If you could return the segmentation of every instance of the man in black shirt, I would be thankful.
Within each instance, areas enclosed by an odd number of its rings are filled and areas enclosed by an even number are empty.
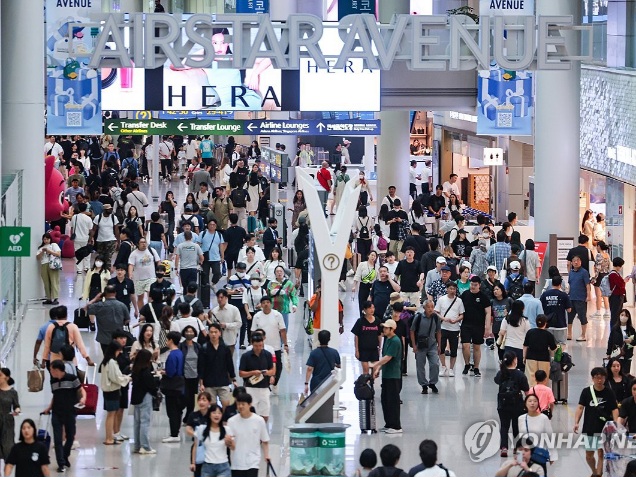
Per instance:
[[[436,261],[438,257],[443,255],[438,251],[439,245],[439,240],[435,237],[429,238],[429,246],[430,250],[424,253],[420,262],[421,266],[421,275],[420,279],[425,279],[429,271],[436,268]]]
[[[470,278],[470,289],[465,291],[461,296],[462,301],[465,309],[464,316],[461,326],[461,335],[462,349],[465,365],[462,374],[467,375],[471,368],[475,377],[482,377],[479,369],[481,356],[481,346],[484,342],[484,336],[492,334],[491,309],[491,302],[486,295],[480,290],[481,280],[477,275]],[[471,345],[473,350],[474,364],[470,365],[470,359]]]
[[[393,202],[393,210],[390,211],[387,216],[386,222],[390,227],[389,240],[390,238],[389,248],[395,255],[397,257],[401,256],[401,250],[403,242],[407,236],[403,232],[404,225],[408,225],[408,215],[402,208],[400,199],[396,198]]]
[[[302,296],[308,299],[308,275],[309,259],[308,236],[305,239],[305,244],[303,250],[298,254],[294,269],[295,275],[295,283],[296,287],[302,289]]]
[[[239,219],[237,213],[230,213],[229,216],[230,226],[223,232],[225,243],[226,241],[227,246],[225,250],[224,255],[227,267],[228,279],[231,276],[233,268],[238,260],[239,253],[247,237],[247,233],[245,229],[237,225]]]
[[[579,245],[569,250],[567,257],[567,268],[569,273],[572,266],[572,259],[576,256],[580,257],[581,261],[581,266],[591,274],[589,268],[589,262],[595,260],[593,255],[588,247],[589,243],[589,237],[585,235],[580,235],[578,239]]]
[[[239,365],[239,376],[244,379],[244,385],[248,393],[252,396],[253,400],[252,404],[257,413],[267,421],[270,410],[270,385],[274,384],[276,371],[276,367],[282,363],[275,363],[274,359],[271,353],[264,349],[264,337],[262,333],[254,332],[251,338],[252,349],[244,353],[241,357]]]
[[[130,309],[131,302],[134,308],[134,314],[135,318],[139,318],[139,311],[137,303],[137,300],[131,300],[131,297],[134,296],[134,284],[132,280],[126,276],[127,272],[127,265],[123,263],[118,263],[116,266],[116,276],[108,280],[108,285],[114,285],[116,292],[116,300],[120,301]],[[101,293],[98,298],[101,299]]]
[[[430,197],[428,203],[428,212],[433,214],[435,218],[435,221],[433,225],[433,234],[438,235],[441,216],[443,209],[446,205],[445,198],[443,195],[443,185],[437,185],[435,194]]]
[[[51,403],[42,413],[47,414],[52,413],[51,423],[53,428],[55,453],[58,466],[57,472],[65,472],[66,468],[70,467],[69,458],[76,431],[76,421],[75,404],[84,406],[86,401],[86,393],[76,375],[65,373],[65,366],[63,360],[54,360],[50,366],[52,398]]]
[[[603,475],[604,456],[601,437],[601,433],[606,422],[612,420],[617,422],[619,415],[615,395],[609,386],[605,386],[605,381],[608,373],[604,367],[594,367],[591,372],[593,385],[583,389],[581,393],[575,416],[574,434],[579,432],[579,423],[585,411],[585,417],[581,432],[586,436],[586,460],[594,475]],[[595,460],[595,451],[598,451],[598,459]]]
[[[370,291],[370,297],[375,309],[374,315],[379,319],[382,320],[384,312],[385,312],[390,301],[390,295],[394,292],[400,292],[400,285],[390,278],[389,272],[387,266],[381,266],[379,269],[379,277],[373,284]]]
[[[166,304],[171,305],[173,298],[176,293],[174,286],[170,281],[165,278],[166,272],[165,266],[160,263],[156,268],[156,280],[150,286],[149,296],[154,290],[158,290],[162,294],[163,300]]]
[[[413,304],[418,304],[420,299],[419,294],[422,284],[420,277],[420,262],[414,259],[415,253],[413,247],[408,247],[405,252],[405,258],[399,262],[395,271],[396,278],[399,278],[400,286],[401,291],[406,300]]]
[[[636,434],[636,382],[633,381],[631,385],[631,390],[632,396],[629,397],[623,400],[620,406],[619,413],[619,423],[624,426],[626,426],[631,434]]]
[[[422,256],[429,251],[429,245],[428,241],[425,237],[420,235],[420,233],[422,230],[422,226],[417,223],[412,223],[411,228],[412,234],[405,239],[400,252],[404,253],[408,247],[413,247],[415,254],[415,260],[421,263]]]
[[[215,402],[217,395],[225,409],[229,404],[231,395],[230,384],[237,385],[234,365],[230,349],[225,345],[221,339],[222,332],[221,325],[217,323],[211,323],[209,330],[209,341],[202,346],[199,353],[197,364],[200,390],[209,392]]]

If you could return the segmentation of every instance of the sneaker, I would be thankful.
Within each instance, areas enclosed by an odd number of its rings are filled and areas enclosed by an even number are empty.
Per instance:
[[[482,376],[480,372],[479,368],[474,368],[474,377],[480,377]]]
[[[80,444],[78,440],[74,440],[73,443],[72,448],[70,449],[74,450],[80,447]]]
[[[469,371],[471,370],[471,366],[470,364],[466,364],[462,372],[463,375],[468,375]]]
[[[604,319],[608,319],[612,317],[611,316],[610,313],[605,313],[603,316]]]
[[[156,454],[157,452],[156,450],[151,448],[149,449],[142,448],[137,452],[142,455]]]
[[[278,387],[277,385],[273,385],[271,389],[272,395],[278,395]]]
[[[584,342],[586,341],[586,337],[585,336],[581,336],[576,339],[577,342]]]
[[[339,282],[339,288],[342,292],[346,292],[346,287],[343,282]]]
[[[244,345],[240,345],[240,348],[238,349],[242,350],[246,350],[246,346]]]
[[[439,391],[435,384],[430,384],[429,386],[433,393],[434,394],[438,394],[439,392]]]
[[[592,314],[592,317],[595,318],[600,318],[602,316],[602,312],[599,310]]]
[[[59,473],[63,473],[67,471],[66,470],[65,466],[61,466],[57,468],[57,472]]]
[[[506,458],[507,456],[508,458],[508,449],[504,447],[500,449],[500,457]]]
[[[448,375],[451,377],[455,377],[455,373],[453,368],[450,368],[448,371]]]
[[[385,427],[380,428],[378,431],[381,432],[386,432],[387,428]]]
[[[428,394],[428,387],[426,386],[422,386],[421,394]]]
[[[469,375],[474,376],[474,366],[471,362],[470,367]]]
[[[114,433],[113,438],[116,441],[123,442],[125,440],[124,437],[119,434],[115,434]]]
[[[346,276],[350,277],[348,276],[352,276],[356,273],[352,270],[349,270],[346,275]]]
[[[403,374],[402,372],[402,377],[407,377],[408,375],[405,371]]]
[[[440,366],[439,376],[441,377],[446,376],[447,368],[443,366],[441,368]]]
[[[177,443],[181,442],[181,441],[180,437],[177,437],[169,436],[162,439],[163,444],[164,443]]]
[[[403,430],[401,429],[397,429],[387,428],[385,432],[387,434],[399,434],[403,433]]]

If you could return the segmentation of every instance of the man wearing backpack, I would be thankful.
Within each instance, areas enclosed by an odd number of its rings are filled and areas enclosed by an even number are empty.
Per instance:
[[[113,168],[116,172],[120,169],[120,159],[119,152],[115,151],[115,147],[113,143],[107,145],[107,150],[102,157],[102,171],[109,168]]]
[[[460,230],[463,230],[465,223],[465,218],[461,215],[456,215],[454,219],[456,225],[449,231],[445,232],[443,238],[443,242],[444,246],[448,246],[452,244],[458,237]]]
[[[133,181],[137,179],[139,174],[139,164],[137,160],[132,155],[122,160],[122,167],[120,176],[122,180],[126,180]]]
[[[144,227],[146,222],[145,210],[149,206],[149,202],[147,197],[144,193],[139,190],[139,184],[135,182],[130,184],[132,191],[126,195],[127,204],[131,204],[125,207],[125,212],[127,213],[130,207],[135,206],[138,215],[141,220]]]
[[[506,278],[504,285],[507,293],[512,299],[516,300],[520,298],[524,293],[524,286],[527,282],[527,278],[520,272],[521,265],[518,261],[514,261],[510,263],[510,268],[511,272]]]
[[[237,187],[231,191],[229,199],[232,203],[234,211],[239,217],[239,225],[246,229],[247,226],[247,202],[251,200],[248,192],[246,188],[241,187]]]
[[[428,394],[429,387],[435,395],[439,392],[436,386],[439,379],[439,355],[441,336],[441,321],[435,312],[434,308],[434,304],[431,300],[427,300],[424,304],[424,313],[417,312],[414,318],[410,330],[410,339],[415,355],[417,376],[418,382],[422,388],[421,394]],[[426,363],[428,359],[429,375],[428,380],[426,373]]]
[[[89,244],[95,243],[96,254],[104,258],[104,269],[110,270],[112,256],[120,239],[119,234],[119,222],[113,213],[113,206],[106,203],[103,207],[103,212],[93,220],[94,225],[90,233]]]
[[[67,344],[76,347],[80,353],[86,360],[90,367],[95,365],[88,353],[85,346],[80,332],[78,328],[75,324],[68,321],[68,308],[62,305],[55,308],[54,322],[50,323],[47,328],[44,339],[43,361],[48,361],[47,366],[51,362],[58,359],[62,360],[61,348]]]

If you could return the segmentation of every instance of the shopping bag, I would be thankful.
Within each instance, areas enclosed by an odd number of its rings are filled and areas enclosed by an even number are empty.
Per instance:
[[[39,392],[43,390],[44,378],[44,370],[37,365],[31,370],[27,370],[27,384],[29,392]]]

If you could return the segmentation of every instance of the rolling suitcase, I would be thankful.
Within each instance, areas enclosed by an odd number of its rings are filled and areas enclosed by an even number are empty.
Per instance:
[[[76,414],[86,416],[94,416],[96,415],[99,392],[98,386],[95,383],[97,371],[97,366],[93,366],[93,371],[92,382],[88,383],[89,370],[85,374],[85,380],[82,386],[86,393],[86,400],[84,408],[76,408]]]
[[[363,400],[359,401],[359,421],[360,429],[362,433],[371,432],[372,434],[377,433],[376,426],[376,417],[375,402],[373,398],[369,400]]]
[[[563,379],[559,381],[552,381],[552,389],[555,399],[555,403],[567,404],[568,396],[568,373],[562,373]]]
[[[83,329],[89,329],[90,325],[90,320],[89,316],[87,312],[83,307],[78,307],[74,312],[74,317],[73,322],[78,328]]]
[[[249,215],[247,219],[247,232],[250,233],[255,233],[258,227],[257,220],[256,216]]]
[[[40,413],[37,425],[37,441],[42,443],[46,448],[49,452],[51,443],[51,436],[48,430],[50,426],[51,419],[50,414],[46,414]],[[42,422],[43,416],[48,416],[44,418],[45,423],[43,428],[42,426]]]

